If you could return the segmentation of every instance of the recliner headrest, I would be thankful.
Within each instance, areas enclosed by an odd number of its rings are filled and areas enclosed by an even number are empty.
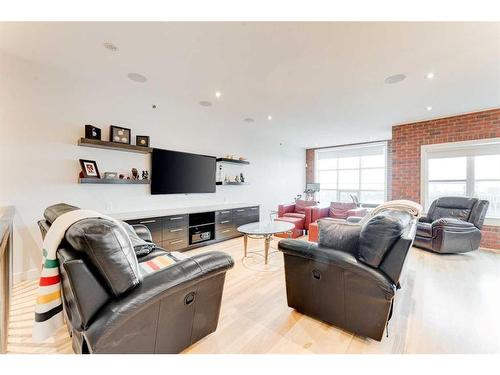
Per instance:
[[[44,217],[46,221],[50,224],[51,224],[60,216],[65,213],[79,209],[78,207],[74,206],[64,203],[60,203],[47,207],[44,212]]]
[[[438,207],[454,209],[470,209],[479,201],[475,198],[459,197],[442,197],[437,199],[436,206]]]

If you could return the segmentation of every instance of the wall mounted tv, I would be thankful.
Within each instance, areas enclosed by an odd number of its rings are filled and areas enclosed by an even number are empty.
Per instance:
[[[216,186],[216,158],[211,156],[201,155],[175,151],[158,149],[154,148],[152,154],[151,187],[151,194],[168,194],[191,193],[214,193]]]

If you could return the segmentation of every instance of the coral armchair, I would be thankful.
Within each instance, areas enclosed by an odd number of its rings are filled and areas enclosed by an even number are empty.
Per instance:
[[[300,218],[304,220],[304,229],[307,230],[309,229],[309,225],[312,221],[311,222],[312,214],[312,209],[316,206],[317,202],[311,201],[297,200],[296,203],[287,204],[283,204],[278,206],[278,218],[289,217]]]

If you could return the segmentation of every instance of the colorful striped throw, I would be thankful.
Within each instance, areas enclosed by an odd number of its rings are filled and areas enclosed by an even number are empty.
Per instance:
[[[143,277],[161,270],[172,265],[181,260],[189,258],[187,256],[179,252],[171,252],[166,254],[158,256],[152,259],[139,263],[140,272]]]
[[[101,214],[95,211],[78,209],[61,215],[53,222],[46,235],[43,242],[42,249],[43,259],[35,309],[35,321],[32,335],[35,342],[43,341],[53,335],[57,329],[63,325],[63,309],[61,295],[61,288],[59,270],[59,262],[56,256],[57,250],[68,228],[76,222],[89,218],[101,218],[109,220],[121,225],[120,222],[112,218]]]

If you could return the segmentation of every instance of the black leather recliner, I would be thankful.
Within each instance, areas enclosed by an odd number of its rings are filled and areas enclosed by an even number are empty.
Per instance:
[[[280,241],[278,247],[284,254],[287,301],[289,306],[305,314],[322,320],[360,335],[380,341],[391,313],[393,301],[407,254],[412,244],[416,230],[416,219],[405,212],[390,210],[376,215],[363,224],[342,224],[318,220],[319,230],[318,244],[297,240],[286,239]]]
[[[114,222],[102,219],[85,219],[73,224],[68,230],[57,254],[62,284],[64,316],[72,339],[72,345],[75,353],[177,353],[216,330],[217,326],[226,271],[234,265],[233,259],[223,252],[212,252],[196,255],[141,278],[138,268],[143,263],[167,252],[153,245],[149,230],[144,226],[125,227],[130,236],[134,248],[130,250],[130,243],[124,239],[125,232]],[[59,204],[45,209],[44,220],[38,222],[43,237],[56,217],[77,207]]]
[[[427,216],[421,217],[417,225],[417,231],[414,246],[439,253],[464,253],[478,249],[481,241],[481,231],[489,205],[488,201],[474,198],[458,197],[442,197],[434,201],[428,211]]]

